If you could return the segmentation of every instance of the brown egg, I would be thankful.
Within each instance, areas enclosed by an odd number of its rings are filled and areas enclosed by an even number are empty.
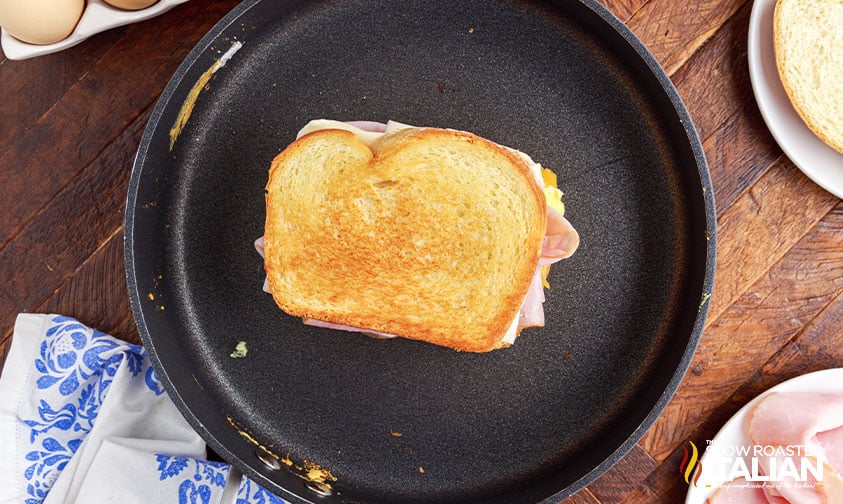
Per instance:
[[[127,10],[137,10],[141,9],[146,8],[156,3],[159,0],[105,0],[105,2],[115,7]]]
[[[73,31],[80,19],[85,7],[85,0],[0,0],[0,24],[9,34],[22,41],[32,44],[51,44],[67,38]]]

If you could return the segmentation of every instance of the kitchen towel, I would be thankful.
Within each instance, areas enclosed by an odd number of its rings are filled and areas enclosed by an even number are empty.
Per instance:
[[[56,315],[20,314],[16,321],[12,343],[0,380],[0,504],[121,503],[284,504],[283,500],[258,485],[224,463],[207,460],[206,444],[184,419],[166,394],[143,347],[125,342],[84,325],[72,318]]]

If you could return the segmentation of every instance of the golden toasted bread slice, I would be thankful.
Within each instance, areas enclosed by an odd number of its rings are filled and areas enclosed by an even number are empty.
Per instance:
[[[777,0],[774,17],[774,48],[777,65],[783,86],[792,104],[807,126],[822,140],[837,151],[843,153],[843,0]]]
[[[304,135],[273,159],[266,189],[265,267],[271,291],[277,304],[288,314],[421,340],[462,351],[483,352],[495,349],[516,317],[538,264],[546,225],[546,202],[541,188],[523,160],[511,151],[472,134],[435,128],[413,128],[387,134],[368,148],[350,132],[330,129]]]

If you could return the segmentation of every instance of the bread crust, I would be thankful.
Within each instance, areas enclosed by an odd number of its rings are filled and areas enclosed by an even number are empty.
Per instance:
[[[519,310],[538,263],[547,222],[544,192],[523,160],[508,149],[469,133],[433,128],[412,128],[384,136],[369,149],[346,130],[322,130],[302,136],[272,160],[266,196],[265,267],[273,297],[280,308],[291,315],[382,332],[424,341],[461,351],[484,352],[497,348]]]
[[[843,22],[843,4],[826,0],[777,0],[774,12],[774,51],[778,72],[784,89],[792,105],[807,127],[826,144],[843,154],[843,71],[839,67],[843,50],[843,24],[828,19],[829,10],[836,9],[836,19]]]

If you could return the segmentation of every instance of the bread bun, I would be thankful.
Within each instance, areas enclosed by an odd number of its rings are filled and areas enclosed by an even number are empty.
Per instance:
[[[837,151],[843,152],[843,0],[777,0],[774,17],[774,49],[779,74],[785,90],[795,109],[809,128],[822,140]]]

